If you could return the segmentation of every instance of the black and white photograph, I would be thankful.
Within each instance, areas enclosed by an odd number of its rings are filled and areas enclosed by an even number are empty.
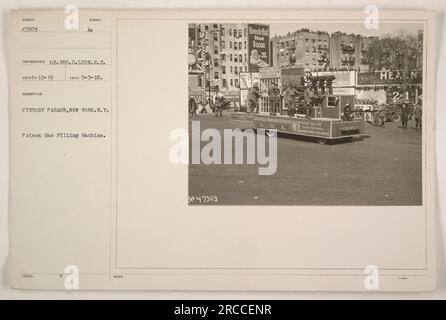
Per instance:
[[[352,20],[316,21],[307,22],[239,23],[190,23],[188,27],[188,95],[189,129],[189,205],[273,205],[326,206],[330,205],[357,206],[421,206],[423,202],[423,76],[423,52],[424,24],[419,22],[380,21],[378,26]]]
[[[4,50],[0,52],[4,73],[2,106],[4,129],[4,179],[0,179],[4,197],[0,204],[0,298],[35,299],[153,298],[179,301],[169,305],[159,304],[167,318],[207,318],[230,315],[281,317],[282,308],[268,302],[276,299],[428,299],[445,295],[444,214],[441,210],[444,155],[442,145],[445,92],[444,57],[444,11],[423,3],[399,8],[379,4],[320,3],[312,8],[307,2],[258,6],[251,3],[200,8],[172,3],[172,8],[141,6],[131,0],[127,6],[84,7],[71,1],[65,6],[4,6]],[[226,298],[228,303],[205,303]]]

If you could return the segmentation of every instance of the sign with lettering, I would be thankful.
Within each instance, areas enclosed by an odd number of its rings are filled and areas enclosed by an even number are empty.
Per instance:
[[[253,72],[258,72],[260,68],[269,67],[269,25],[257,24],[248,24],[248,50],[249,58],[248,71]]]
[[[265,115],[253,115],[253,121],[256,128],[272,129],[276,129],[279,131],[305,135],[309,136],[320,137],[330,137],[330,121],[319,120],[313,119],[305,119],[280,117]]]
[[[357,85],[389,85],[393,84],[395,85],[399,85],[403,82],[405,77],[410,80],[409,84],[422,84],[422,74],[421,70],[412,70],[407,74],[402,71],[398,71],[382,70],[384,71],[366,72],[362,72],[358,73]]]
[[[276,78],[280,78],[281,76],[281,69],[278,67],[265,67],[267,68],[262,68],[259,70],[259,74],[261,79]]]
[[[303,119],[292,119],[291,123],[292,131],[296,133],[313,136],[326,137],[330,137],[330,121],[320,121],[312,119],[313,120]]]
[[[255,83],[258,87],[260,82],[260,77],[258,72],[241,72],[240,75],[240,89],[251,89]]]

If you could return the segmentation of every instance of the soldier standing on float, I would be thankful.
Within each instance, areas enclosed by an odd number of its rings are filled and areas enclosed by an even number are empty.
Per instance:
[[[280,93],[280,91],[275,82],[272,82],[268,89],[268,93],[270,105],[270,114],[276,114],[278,111],[278,105]]]
[[[259,89],[257,85],[254,85],[250,92],[248,102],[249,100],[249,112],[252,113],[258,113],[259,109],[259,101],[258,103],[259,97]]]
[[[304,94],[304,98],[306,105],[306,117],[309,118],[310,118],[311,110],[313,106],[312,106],[314,94],[313,89],[312,87],[309,87],[305,89]]]
[[[350,104],[347,103],[344,107],[343,109],[344,121],[352,121],[353,119],[351,112],[352,112],[350,105]]]
[[[287,105],[289,118],[290,117],[293,117],[295,112],[295,98],[297,93],[295,88],[290,83],[285,91],[285,100]]]

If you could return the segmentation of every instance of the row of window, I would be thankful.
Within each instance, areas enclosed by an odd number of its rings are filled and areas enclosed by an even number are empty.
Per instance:
[[[247,59],[247,55],[245,52],[244,57],[244,61],[243,59],[243,55],[241,54],[229,54],[229,61],[232,62],[232,61],[238,63],[243,63],[243,61],[245,62],[249,61]],[[226,54],[222,54],[222,61],[225,61],[226,59]]]
[[[242,31],[242,29],[233,29],[229,28],[228,30],[229,36],[237,38],[241,38],[242,36],[246,37],[247,33],[247,29],[245,27]],[[225,36],[226,34],[226,32],[225,28],[221,28],[222,35]]]
[[[238,38],[244,36],[246,37],[247,33],[247,29],[246,28],[242,29],[236,29],[228,28],[228,32],[229,36]],[[226,29],[222,27],[221,29],[220,29],[223,36],[224,36],[228,33],[226,33]],[[217,24],[213,24],[213,30],[218,30],[219,28]],[[204,25],[204,30],[205,32],[209,31],[209,27],[208,25]],[[202,31],[201,26],[198,26],[198,31],[200,32]]]
[[[282,51],[278,53],[277,52],[277,56],[287,56],[291,54],[294,54],[294,52],[286,51]],[[312,52],[313,56],[313,60],[314,59],[317,52],[316,48],[313,48]],[[309,55],[309,51],[307,48],[305,51],[305,55],[307,56]]]
[[[236,29],[234,29],[234,32],[233,34],[232,32],[232,29],[229,29],[231,37],[234,33],[234,36],[236,39],[242,38],[241,32],[243,31],[239,30],[238,29],[238,33]],[[220,32],[213,32],[213,39],[214,41],[218,41],[218,33]],[[223,27],[221,32],[222,36],[225,36],[225,30]],[[245,30],[245,38],[246,36],[246,28]],[[235,44],[238,42],[234,42]],[[240,47],[241,49],[241,45],[240,43]],[[239,34],[241,35],[238,35]]]
[[[247,66],[241,67],[236,67],[230,66],[229,71],[230,69],[230,74],[234,74],[237,75],[244,70],[246,73],[248,70]],[[218,71],[214,71],[214,79],[218,80],[219,78],[219,73]],[[226,66],[222,66],[222,74],[226,74]]]
[[[297,41],[295,40],[291,40],[289,41],[281,41],[277,43],[277,48],[284,48],[293,45],[297,45]],[[323,47],[320,39],[318,39],[318,46],[325,48],[329,48],[328,47],[327,39],[323,41]],[[367,47],[366,44],[362,42],[361,45],[361,50],[364,51],[368,48]],[[307,42],[305,42],[308,52],[309,44],[309,39],[307,38],[304,40]],[[314,51],[316,47],[315,41],[316,43],[315,39],[312,39],[312,45]],[[345,42],[343,41],[341,41],[341,45],[345,44]]]
[[[243,44],[243,49],[242,46],[242,42],[235,42],[229,41],[229,49],[239,50],[246,49],[247,49],[247,41],[244,41]],[[225,46],[225,41],[222,41],[222,48],[224,49],[226,45]]]
[[[246,49],[247,49],[247,43],[245,40],[242,44],[242,42],[235,42],[229,41],[229,49],[239,50]],[[214,53],[217,54],[218,52],[218,46],[214,40]],[[226,49],[226,43],[225,41],[221,41],[221,47],[222,49]]]
[[[235,54],[229,54],[229,61],[231,62],[240,63],[247,62],[247,54],[242,55],[242,54],[237,55]],[[218,58],[214,58],[214,67],[219,67],[219,60]],[[226,61],[226,54],[222,54],[221,59],[222,57],[222,61]],[[244,55],[244,60],[243,58]]]
[[[315,70],[316,68],[316,64],[312,64],[312,69]],[[306,67],[308,71],[309,65],[309,63],[306,63]],[[322,64],[318,64],[318,66],[324,66]]]
[[[239,87],[239,80],[237,79],[230,79],[230,83],[229,81],[231,87]],[[223,77],[222,81],[222,85],[224,88],[228,88],[228,84],[227,79],[224,79]]]
[[[247,43],[248,42],[244,41],[244,46],[242,46],[242,42],[234,42],[230,41],[229,44],[229,49],[239,50],[246,49],[247,49]],[[218,45],[217,46],[214,42],[214,54],[218,54],[219,50]],[[225,41],[222,41],[221,43],[221,47],[222,49],[226,49],[226,46]]]
[[[297,45],[297,39],[292,39],[294,40],[279,41],[277,44],[278,49],[281,46],[283,48],[293,45]],[[309,47],[310,43],[310,39],[306,37],[305,42],[306,47]],[[323,45],[326,49],[328,47],[328,43],[327,40],[323,40]],[[311,39],[311,41],[314,48],[316,45],[316,39]],[[322,40],[320,39],[317,40],[319,46],[322,46]]]

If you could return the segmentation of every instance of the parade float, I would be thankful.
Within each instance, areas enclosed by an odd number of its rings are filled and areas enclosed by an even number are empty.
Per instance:
[[[285,133],[305,137],[310,137],[322,144],[328,144],[334,141],[349,141],[356,137],[362,137],[364,133],[364,118],[354,117],[355,103],[355,96],[351,94],[333,94],[332,83],[336,80],[334,76],[323,75],[323,76],[314,75],[309,72],[302,72],[277,69],[264,68],[268,70],[260,71],[260,91],[258,101],[259,105],[258,112],[253,113],[247,112],[236,112],[231,115],[231,121],[239,129],[265,129],[267,133],[272,133],[268,130],[275,130],[279,133]],[[280,89],[278,108],[271,113],[271,100],[268,92],[272,83]],[[290,85],[297,90],[294,99],[290,102],[286,98],[285,88]],[[296,110],[290,114],[289,109]]]

